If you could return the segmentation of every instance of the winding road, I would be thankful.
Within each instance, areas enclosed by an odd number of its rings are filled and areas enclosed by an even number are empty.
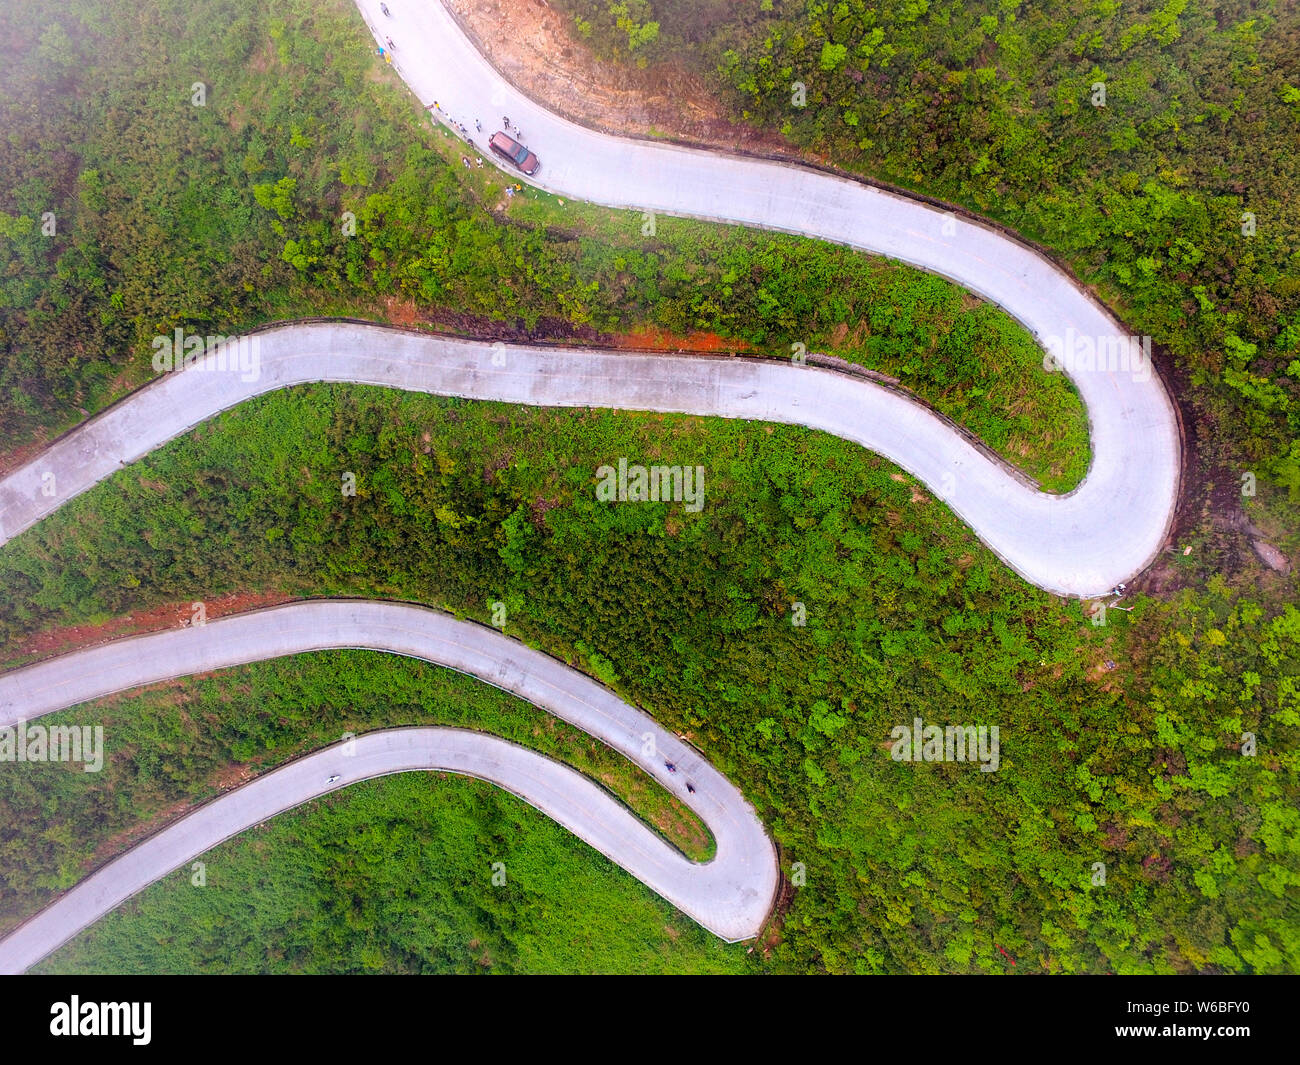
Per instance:
[[[829,370],[774,361],[635,354],[545,347],[504,346],[344,322],[287,325],[251,334],[259,346],[260,374],[250,382],[237,372],[204,369],[219,357],[214,355],[190,370],[165,375],[76,429],[0,482],[0,543],[25,530],[75,496],[198,423],[253,396],[295,384],[322,381],[357,382],[435,394],[552,407],[597,407],[694,414],[794,424],[824,430],[884,455],[922,480],[975,530],[1004,561],[1032,583],[1065,595],[1102,595],[1141,569],[1162,544],[1173,495],[1161,500],[1152,484],[1160,463],[1148,460],[1135,422],[1130,454],[1107,453],[1094,439],[1094,464],[1083,484],[1067,497],[1039,492],[925,406],[871,382]]]
[[[727,222],[811,236],[899,260],[953,280],[1004,309],[1045,345],[1123,336],[1128,332],[1071,277],[1037,252],[995,229],[893,193],[804,167],[609,135],[559,117],[512,86],[473,45],[440,0],[398,0],[384,17],[376,0],[357,1],[378,42],[391,35],[396,69],[417,98],[445,122],[461,122],[481,144],[507,115],[543,164],[535,178],[515,177],[562,196],[608,206]],[[1174,513],[1181,469],[1181,445],[1176,413],[1154,369],[1087,369],[1085,355],[1068,371],[1089,413],[1093,461],[1085,482],[1067,497],[1043,495],[1028,488],[996,462],[978,460],[930,418],[901,419],[889,428],[903,435],[873,434],[865,423],[848,438],[880,452],[924,482],[1025,579],[1056,593],[1084,596],[1100,595],[1144,569],[1161,549]],[[860,424],[879,416],[874,404],[858,411]],[[802,416],[772,418],[812,425],[805,405]],[[476,118],[484,123],[484,134],[473,133]],[[778,411],[793,413],[773,395]]]
[[[0,675],[0,725],[10,725],[140,685],[293,654],[339,648],[363,648],[410,656],[458,670],[524,699],[597,738],[642,768],[700,816],[715,838],[715,857],[695,864],[667,844],[607,792],[577,772],[535,752],[489,735],[449,728],[394,729],[369,734],[297,760],[205,804],[93,874],[0,941],[0,972],[21,972],[143,888],[238,833],[306,801],[366,778],[413,770],[444,770],[486,779],[514,793],[579,836],[717,936],[733,942],[757,935],[772,905],[778,881],[776,852],[758,817],[737,788],[686,743],[594,681],[561,662],[487,628],[410,604],[318,599],[228,617],[203,625],[118,640]]]
[[[888,457],[923,482],[1024,579],[1060,595],[1100,596],[1145,568],[1161,549],[1174,513],[1181,463],[1177,415],[1151,367],[1066,365],[1089,413],[1093,461],[1084,483],[1067,496],[1042,493],[919,403],[869,382],[826,370],[761,360],[692,358],[482,343],[338,321],[292,324],[257,332],[259,363],[255,377],[216,368],[215,358],[162,377],[82,425],[0,480],[0,545],[116,471],[221,411],[274,389],[315,381],[358,382],[442,395],[553,407],[599,407],[706,415],[794,424],[830,432]],[[492,779],[550,814],[721,937],[740,940],[758,932],[778,882],[773,846],[738,790],[693,751],[593,681],[498,634],[415,607],[322,601],[224,619],[202,627],[122,640],[0,676],[0,722],[34,717],[118,690],[238,663],[329,647],[370,647],[449,665],[513,692],[596,736],[659,778],[702,816],[718,842],[716,858],[693,864],[658,839],[608,795],[573,771],[492,737],[446,729],[393,730],[361,738],[353,756],[331,747],[214,800],[104,868],[0,941],[0,969],[19,972],[142,887],[240,830],[331,789],[325,778],[337,772],[343,781],[415,769],[444,769]],[[422,103],[438,102],[437,117],[491,130],[508,113],[543,161],[534,184],[559,195],[615,207],[716,220],[807,235],[898,259],[954,280],[1007,310],[1043,343],[1122,336],[1124,329],[1071,278],[1033,250],[989,227],[863,184],[795,166],[612,136],[564,120],[519,93],[475,50],[440,2],[392,0],[393,20],[365,0],[357,4],[379,38],[393,37],[398,71]],[[645,731],[662,744],[652,759],[640,753]],[[664,755],[683,768],[678,778],[662,772]],[[685,775],[698,786],[695,795],[682,795]]]
[[[722,360],[488,344],[345,323],[288,325],[259,333],[259,374],[214,370],[216,355],[185,371],[166,374],[88,422],[0,481],[0,545],[121,467],[218,412],[272,389],[313,381],[353,381],[459,397],[557,407],[606,407],[782,422],[828,431],[882,454],[924,482],[1005,562],[1028,581],[1061,595],[1101,596],[1146,567],[1161,549],[1173,516],[1180,474],[1180,440],[1174,409],[1153,368],[1067,368],[1089,412],[1093,462],[1083,483],[1067,496],[1040,492],[927,408],[885,388],[829,370],[761,360]],[[599,203],[731,221],[832,240],[908,262],[952,279],[999,304],[1041,339],[1119,336],[1124,330],[1064,273],[1037,253],[996,231],[859,183],[794,166],[613,137],[561,119],[516,92],[475,49],[440,3],[400,0],[383,28],[398,42],[399,71],[422,100],[438,100],[443,113],[472,127],[476,115],[513,114],[544,161],[540,179],[553,191]],[[368,2],[361,5],[371,22],[382,17]]]

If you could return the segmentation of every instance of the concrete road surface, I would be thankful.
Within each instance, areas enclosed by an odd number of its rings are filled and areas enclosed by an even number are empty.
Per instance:
[[[953,280],[1006,310],[1043,343],[1060,352],[1089,412],[1094,459],[1089,479],[1099,487],[1068,508],[1070,517],[1019,504],[1004,512],[1004,527],[1020,525],[1022,538],[1068,538],[1073,546],[1052,567],[1064,580],[1016,562],[1020,554],[1007,551],[1007,560],[1031,580],[1055,591],[1096,594],[1143,569],[1160,547],[1173,514],[1181,466],[1180,441],[1174,409],[1152,368],[1121,356],[1090,360],[1087,352],[1124,335],[1123,328],[1071,278],[1033,250],[991,228],[901,196],[807,168],[607,135],[563,119],[515,89],[471,44],[440,0],[398,0],[383,17],[376,0],[359,0],[357,5],[379,41],[390,35],[396,46],[394,66],[422,105],[439,104],[431,115],[466,126],[479,148],[507,116],[542,162],[536,177],[526,179],[488,149],[480,154],[520,180],[571,198],[634,211],[629,231],[640,232],[642,211],[719,220],[813,236],[906,262]],[[960,454],[949,453],[936,471],[929,455],[895,459],[951,503],[942,475],[950,472],[957,481],[955,508],[995,550],[1004,551],[1000,530],[990,526],[988,509],[969,506],[969,495],[986,493],[985,479],[969,471]],[[930,451],[914,437],[898,446],[901,451]],[[914,435],[930,431],[922,419],[910,428]],[[570,110],[580,112],[581,98],[574,98]],[[1113,552],[1116,557],[1109,565],[1100,557]]]
[[[491,345],[409,335],[348,324],[288,326],[258,335],[261,348],[257,371],[215,370],[216,355],[181,373],[168,373],[0,480],[0,545],[70,498],[211,415],[270,389],[308,381],[357,381],[447,395],[561,407],[610,407],[776,421],[824,429],[879,452],[919,478],[1013,569],[1038,586],[1064,595],[1100,596],[1143,569],[1161,549],[1174,511],[1180,470],[1180,446],[1175,412],[1152,366],[1124,340],[1120,326],[1066,275],[1033,251],[995,231],[891,193],[798,167],[607,136],[557,117],[512,89],[468,42],[440,2],[398,0],[388,21],[366,0],[361,11],[397,43],[398,70],[423,102],[438,101],[444,118],[492,128],[498,115],[510,115],[544,161],[537,183],[563,194],[609,205],[719,219],[815,236],[903,260],[955,280],[1007,309],[1060,357],[1088,408],[1094,462],[1083,484],[1067,497],[1041,494],[921,405],[864,381],[811,367],[509,346],[501,366]]]
[[[393,37],[397,70],[442,121],[485,124],[477,148],[508,114],[543,163],[532,183],[561,195],[639,212],[657,212],[733,222],[812,236],[895,258],[952,279],[1007,310],[1063,360],[1089,411],[1094,459],[1084,485],[1066,497],[1041,494],[920,405],[869,383],[822,370],[783,364],[508,346],[503,365],[490,345],[340,323],[292,325],[258,334],[258,369],[220,369],[217,356],[163,377],[82,426],[0,481],[0,545],[120,468],[221,410],[275,388],[311,381],[354,381],[446,395],[557,407],[599,407],[689,413],[805,425],[833,433],[884,455],[919,478],[1026,580],[1061,594],[1100,595],[1145,567],[1160,549],[1173,513],[1181,466],[1175,411],[1151,365],[1122,338],[1123,329],[1071,279],[1034,251],[991,229],[893,194],[804,168],[604,135],[556,116],[512,88],[468,42],[440,2],[393,0],[389,20],[368,0],[358,2],[378,38]],[[372,647],[450,665],[514,692],[597,736],[682,793],[688,775],[698,789],[688,800],[715,833],[719,856],[704,865],[689,864],[580,775],[497,739],[451,730],[400,730],[363,737],[351,757],[334,747],[276,771],[204,807],[108,866],[0,943],[2,967],[20,971],[138,889],[241,829],[331,789],[323,780],[338,771],[346,782],[388,772],[442,768],[495,780],[565,824],[716,933],[735,940],[756,934],[777,886],[773,847],[739,792],[691,750],[587,678],[495,634],[414,607],[320,601],[286,607],[94,648],[0,677],[0,719],[28,718],[123,688],[241,662],[328,647]],[[662,744],[654,756],[641,755],[644,731]],[[682,766],[676,777],[662,770],[664,756]]]
[[[417,657],[474,676],[531,702],[597,738],[642,768],[699,815],[715,837],[716,856],[707,863],[693,863],[659,838],[607,792],[578,773],[543,756],[494,737],[457,729],[425,728],[381,731],[355,739],[353,754],[344,743],[296,761],[216,799],[143,842],[90,877],[0,941],[0,972],[21,972],[136,892],[235,834],[313,798],[362,779],[409,770],[445,770],[487,779],[509,790],[565,826],[717,936],[733,941],[756,936],[770,911],[778,881],[775,849],[754,811],[736,787],[687,744],[600,685],[562,663],[487,628],[412,605],[345,600],[317,600],[266,609],[190,627],[119,640],[0,675],[0,725],[11,725],[112,693],[168,679],[291,654],[335,648],[364,648]]]
[[[927,484],[1012,568],[1038,586],[1066,595],[1102,595],[1143,568],[1162,545],[1176,478],[1162,481],[1160,447],[1133,423],[1122,441],[1094,434],[1094,463],[1084,483],[1067,497],[1039,492],[924,406],[868,381],[813,367],[768,361],[622,353],[511,345],[495,351],[490,344],[347,323],[285,325],[252,335],[260,350],[258,377],[218,368],[218,355],[180,373],[168,373],[82,425],[0,481],[0,545],[83,491],[205,419],[250,397],[296,383],[346,380],[436,394],[553,407],[599,407],[698,414],[798,424],[830,432],[890,458]]]

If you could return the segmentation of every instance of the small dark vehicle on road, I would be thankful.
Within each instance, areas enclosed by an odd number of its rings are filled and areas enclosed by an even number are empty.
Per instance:
[[[492,135],[489,141],[489,145],[493,151],[505,158],[526,175],[531,176],[535,174],[540,167],[540,162],[534,153],[502,131],[498,131]]]

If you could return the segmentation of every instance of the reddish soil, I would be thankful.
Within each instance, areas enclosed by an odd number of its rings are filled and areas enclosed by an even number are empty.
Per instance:
[[[190,619],[192,602],[166,604],[96,625],[79,625],[51,629],[33,634],[11,651],[10,660],[50,657],[54,655],[135,634],[177,627]],[[290,601],[294,597],[283,594],[242,591],[204,601],[209,621],[222,616]]]
[[[5,475],[25,463],[47,447],[51,440],[48,431],[41,430],[34,439],[19,447],[0,451],[0,475]],[[89,413],[83,410],[81,414],[86,415]]]
[[[696,332],[686,335],[677,335],[653,326],[646,326],[629,333],[610,334],[603,339],[609,346],[625,349],[719,353],[727,354],[751,350],[749,346],[740,341],[709,332]]]
[[[409,328],[417,326],[421,323],[422,317],[418,306],[413,300],[388,297],[383,303],[386,318],[391,324]]]
[[[519,88],[552,110],[589,126],[635,136],[659,135],[698,142],[717,143],[753,151],[794,153],[786,141],[777,134],[734,124],[722,117],[724,110],[697,71],[683,62],[665,61],[640,69],[630,64],[601,62],[577,36],[571,19],[540,0],[447,0],[448,6],[469,35],[498,70]]]
[[[681,353],[728,354],[749,352],[754,350],[742,341],[705,331],[677,334],[653,325],[645,325],[628,332],[612,333],[601,332],[588,325],[577,325],[550,317],[541,318],[533,329],[527,329],[520,320],[513,324],[446,308],[420,309],[394,302],[384,305],[383,314],[390,324],[412,327],[424,326],[438,331],[483,340],[502,340],[507,342],[582,345],[632,350],[648,350]]]

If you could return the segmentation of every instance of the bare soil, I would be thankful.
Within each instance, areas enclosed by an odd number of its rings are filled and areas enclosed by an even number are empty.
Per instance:
[[[696,142],[724,144],[733,149],[794,154],[790,145],[777,134],[734,124],[723,117],[723,108],[698,72],[682,62],[661,62],[643,68],[600,61],[579,38],[570,19],[541,0],[446,0],[450,9],[481,51],[508,80],[547,108],[588,126],[631,136],[659,136]]]
[[[162,605],[96,625],[77,625],[55,628],[34,633],[13,649],[8,661],[40,659],[131,635],[179,627],[190,620],[192,605],[189,601]],[[290,601],[294,597],[280,593],[268,592],[242,591],[204,600],[208,620],[223,616]]]

